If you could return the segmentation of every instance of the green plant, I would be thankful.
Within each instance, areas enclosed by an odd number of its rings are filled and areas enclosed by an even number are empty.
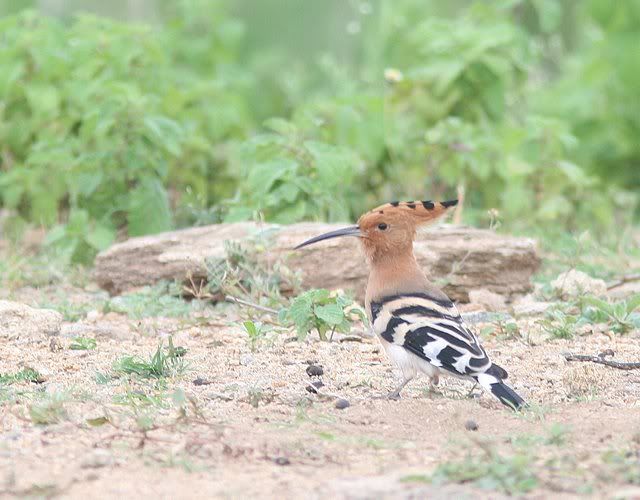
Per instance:
[[[610,466],[617,475],[621,476],[626,483],[640,485],[640,451],[636,446],[636,449],[621,450],[612,450],[604,454],[602,458],[604,463]],[[606,472],[604,477],[610,477],[610,471]]]
[[[187,351],[182,347],[174,347],[172,337],[169,337],[168,347],[164,349],[161,342],[155,352],[148,361],[136,356],[126,356],[122,358],[114,363],[114,370],[118,373],[130,375],[136,375],[143,378],[153,378],[160,379],[166,377],[170,377],[182,374],[186,368],[184,357]]]
[[[52,393],[46,393],[43,398],[33,403],[29,407],[29,415],[33,424],[46,425],[59,422],[63,420],[68,416],[64,406],[70,399],[69,394],[62,392],[54,392]]]
[[[256,136],[245,143],[238,161],[239,174],[245,179],[240,185],[236,197],[230,204],[229,213],[224,220],[233,221],[264,217],[279,223],[289,223],[310,218],[318,218],[332,220],[343,220],[348,218],[350,212],[343,202],[351,196],[351,186],[360,161],[355,152],[327,143],[309,139],[294,124],[283,119],[271,119],[264,124],[272,133]]]
[[[562,305],[556,305],[547,312],[544,319],[540,321],[541,328],[553,338],[561,338],[565,339],[572,338],[578,330],[588,325],[597,324],[605,324],[615,333],[624,334],[636,328],[640,328],[640,312],[637,312],[640,307],[640,295],[636,295],[628,299],[610,302],[591,296],[584,296],[573,302]]]
[[[243,129],[250,117],[238,109],[239,100],[223,84],[204,85],[217,67],[217,60],[230,56],[233,44],[211,43],[206,77],[183,63],[178,71],[175,61],[182,61],[193,20],[204,18],[193,15],[183,1],[174,14],[180,21],[163,30],[125,24],[89,16],[79,16],[67,25],[31,11],[0,20],[0,28],[4,35],[0,44],[0,141],[4,145],[1,154],[0,198],[2,205],[14,210],[17,218],[52,228],[46,241],[68,260],[85,262],[114,241],[117,229],[125,227],[129,235],[147,234],[169,229],[173,225],[168,185],[189,186],[193,201],[201,199],[210,204],[208,186],[223,186],[216,181],[216,157],[214,143]],[[224,12],[217,8],[219,27]],[[200,15],[209,7],[203,2]]]
[[[208,276],[207,293],[211,296],[231,296],[244,299],[260,305],[275,307],[281,306],[286,300],[281,294],[281,290],[296,292],[300,286],[300,277],[298,273],[290,269],[282,259],[269,253],[269,249],[272,245],[272,239],[278,228],[260,231],[241,242],[225,241],[225,257],[221,259],[210,259],[206,261]]]
[[[69,349],[74,350],[92,350],[96,349],[97,345],[96,340],[92,338],[82,337],[75,337],[69,346]]]
[[[40,382],[44,379],[37,371],[31,368],[23,368],[22,370],[16,373],[12,374],[0,374],[0,384],[5,385],[12,384],[18,382],[24,381],[29,382]]]
[[[294,298],[288,308],[282,309],[279,314],[280,323],[292,323],[296,328],[299,339],[304,339],[313,329],[317,332],[321,340],[331,340],[334,331],[346,333],[350,331],[353,321],[358,320],[366,322],[366,316],[363,310],[355,304],[352,299],[340,293],[332,293],[325,289],[314,289],[305,292]],[[330,333],[329,338],[326,333]]]
[[[581,315],[588,320],[595,323],[606,323],[611,325],[611,330],[616,333],[624,334],[636,328],[640,328],[640,294],[637,294],[627,299],[614,302],[610,302],[594,297],[585,297],[581,298]]]
[[[524,494],[536,488],[540,482],[534,466],[535,456],[525,451],[517,451],[511,455],[501,454],[487,447],[484,455],[478,456],[468,454],[460,461],[452,461],[443,463],[439,465],[430,480],[437,485],[449,482],[458,483],[473,483],[482,488],[502,491],[507,494]]]
[[[186,301],[181,296],[182,289],[179,285],[167,282],[160,282],[153,286],[145,287],[138,291],[111,298],[104,305],[104,312],[117,312],[136,319],[158,316],[175,317],[187,317],[203,305],[198,301]]]
[[[255,351],[259,342],[265,338],[266,334],[270,331],[270,327],[259,322],[249,321],[244,321],[243,325],[249,337],[249,341],[250,345],[252,351]]]
[[[580,327],[589,324],[586,319],[574,314],[571,314],[559,307],[554,307],[545,313],[545,317],[540,322],[542,329],[553,338],[564,339],[570,339],[576,334],[576,330]]]

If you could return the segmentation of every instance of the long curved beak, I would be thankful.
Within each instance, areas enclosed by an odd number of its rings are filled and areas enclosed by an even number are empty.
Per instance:
[[[329,232],[312,238],[300,244],[294,248],[296,250],[309,245],[325,240],[338,237],[351,236],[358,237],[362,236],[359,227],[356,225]]]

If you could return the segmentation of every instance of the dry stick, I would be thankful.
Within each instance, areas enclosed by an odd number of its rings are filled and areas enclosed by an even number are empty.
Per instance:
[[[640,279],[640,273],[636,273],[638,274],[635,274],[624,276],[620,279],[612,283],[611,283],[607,286],[607,290],[610,290],[621,286],[624,284],[635,281],[639,281]]]
[[[232,296],[227,295],[225,298],[226,301],[253,308],[265,312],[276,315],[279,314],[277,310],[246,301]]]
[[[564,354],[565,359],[568,361],[577,361],[592,362],[618,369],[627,370],[640,369],[640,362],[632,362],[630,363],[606,360],[606,356],[613,356],[614,354],[612,350],[609,349],[595,356],[583,355]]]

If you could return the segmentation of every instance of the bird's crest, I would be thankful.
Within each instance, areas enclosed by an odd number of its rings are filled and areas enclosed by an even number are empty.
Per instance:
[[[457,200],[440,202],[425,201],[391,202],[380,206],[362,215],[359,219],[357,225],[343,228],[314,237],[298,245],[297,249],[325,240],[339,237],[352,236],[360,238],[369,257],[381,253],[403,251],[411,251],[411,244],[415,236],[417,228],[432,221],[445,214],[448,208],[457,205]]]
[[[396,221],[408,222],[416,227],[421,225],[430,223],[446,213],[449,208],[457,205],[458,200],[454,200],[439,202],[427,200],[425,201],[405,201],[401,202],[395,201],[377,207],[362,215],[358,221],[359,226],[366,225],[367,222],[374,222],[383,218],[386,220],[390,219]]]

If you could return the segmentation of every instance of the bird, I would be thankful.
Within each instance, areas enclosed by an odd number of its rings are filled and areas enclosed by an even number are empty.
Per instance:
[[[365,309],[372,328],[392,362],[401,370],[402,382],[387,395],[391,399],[398,399],[403,388],[420,373],[426,375],[433,386],[438,383],[440,375],[445,374],[471,381],[479,385],[508,407],[517,411],[527,404],[515,391],[504,382],[508,375],[505,369],[492,362],[476,335],[465,323],[451,299],[430,281],[418,264],[412,248],[418,228],[436,220],[457,204],[457,199],[443,202],[425,201],[389,202],[365,213],[358,219],[357,224],[313,237],[296,246],[296,250],[329,239],[341,237],[356,237],[360,241],[369,269],[365,298]]]

